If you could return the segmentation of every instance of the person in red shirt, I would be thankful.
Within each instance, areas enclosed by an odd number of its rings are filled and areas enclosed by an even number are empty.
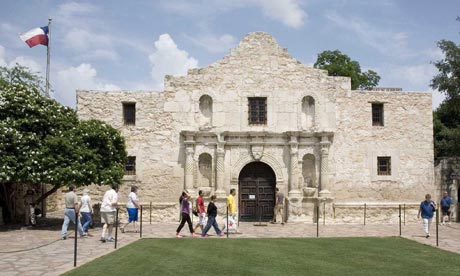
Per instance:
[[[194,232],[199,226],[202,232],[203,230],[203,229],[206,224],[206,212],[203,197],[203,191],[201,190],[199,190],[199,195],[196,200],[195,210],[198,212],[199,220],[197,224],[194,228]]]

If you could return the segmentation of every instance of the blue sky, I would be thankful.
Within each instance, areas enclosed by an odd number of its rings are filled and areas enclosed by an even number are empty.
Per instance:
[[[0,66],[10,66],[19,63],[43,74],[46,68],[46,47],[40,45],[30,49],[18,36],[33,28],[47,25],[48,17],[52,17],[51,34],[51,84],[55,91],[52,96],[65,105],[75,107],[75,89],[114,90],[145,90],[162,91],[164,74],[182,75],[190,68],[206,66],[222,58],[249,32],[262,31],[270,34],[297,59],[308,66],[312,66],[321,51],[338,49],[360,63],[363,70],[373,69],[382,77],[379,86],[384,87],[400,87],[408,91],[430,91],[429,82],[436,73],[436,68],[429,62],[442,59],[442,52],[436,47],[436,42],[442,39],[454,40],[458,45],[460,38],[460,22],[455,20],[460,14],[460,3],[456,0],[437,1],[427,0],[252,0],[181,0],[129,1],[107,0],[93,1],[3,0],[0,11]],[[437,106],[442,99],[442,95],[433,90],[433,107]]]

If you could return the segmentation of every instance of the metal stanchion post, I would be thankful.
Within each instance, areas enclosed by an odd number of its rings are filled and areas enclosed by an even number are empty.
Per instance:
[[[399,236],[403,235],[402,234],[401,223],[401,205],[399,205]]]
[[[226,223],[227,237],[228,239],[229,235],[229,227],[228,229],[229,225],[229,221],[228,223],[229,218],[228,213],[228,206],[227,204],[226,211],[226,217],[227,215]]]
[[[143,205],[140,205],[140,238],[142,238],[142,226],[143,222],[142,224],[143,210]]]
[[[435,209],[436,215],[436,246],[439,246],[438,237],[439,235],[437,234],[439,234],[438,230],[439,220],[439,214],[438,209]]]
[[[317,231],[317,235],[315,236],[319,237],[319,205],[317,205],[316,208],[316,219]]]
[[[150,200],[150,208],[149,206],[150,210],[149,208],[150,214],[149,213],[150,218],[150,224],[152,224],[152,203]]]
[[[405,218],[406,210],[406,206],[404,203],[403,208],[403,220],[404,226],[406,221]]]
[[[73,209],[75,210],[75,229],[74,246],[74,267],[76,267],[77,263],[77,246],[78,228],[78,214],[76,210],[77,209]]]
[[[323,208],[323,225],[325,225],[325,216],[326,210],[325,212],[326,205],[326,201],[324,201]]]
[[[366,225],[366,203],[364,203],[364,225]]]
[[[116,250],[117,246],[117,238],[119,222],[118,215],[119,217],[119,209],[117,206],[116,210],[116,214],[115,229],[115,240],[114,247]]]

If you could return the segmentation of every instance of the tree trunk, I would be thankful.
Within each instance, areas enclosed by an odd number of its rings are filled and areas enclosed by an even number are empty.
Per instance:
[[[12,195],[8,192],[9,190],[6,184],[5,183],[1,183],[3,192],[2,194],[3,202],[4,200],[4,205],[6,209],[4,212],[6,213],[5,222],[5,223],[9,223],[14,222],[14,216],[12,200]]]
[[[56,186],[52,186],[54,187],[48,191],[40,196],[34,203],[36,204],[34,205],[37,205],[49,196],[57,191],[61,186],[57,185],[54,185]]]

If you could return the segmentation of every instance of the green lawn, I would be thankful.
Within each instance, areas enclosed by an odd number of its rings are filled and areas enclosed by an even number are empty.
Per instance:
[[[185,239],[143,239],[122,248],[106,256],[99,258],[64,275],[191,275],[330,275],[351,276],[368,275],[372,276],[383,275],[397,276],[402,275],[460,275],[460,254],[451,253],[401,238],[318,238],[236,239]]]

